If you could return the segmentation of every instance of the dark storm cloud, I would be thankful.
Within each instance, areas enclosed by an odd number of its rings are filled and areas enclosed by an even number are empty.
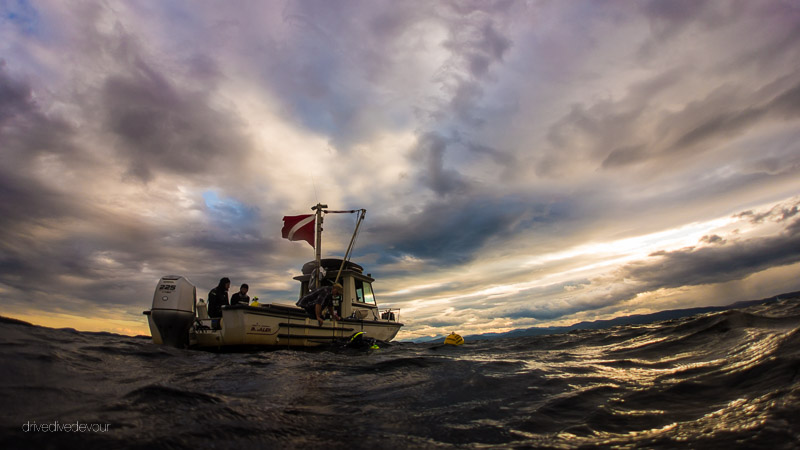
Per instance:
[[[504,56],[511,46],[511,40],[499,31],[494,23],[483,23],[478,30],[476,43],[472,46],[467,54],[469,73],[476,78],[480,78],[488,74],[491,65],[502,61]]]
[[[581,166],[575,164],[576,160],[584,161],[590,164],[597,162],[605,169],[624,166],[647,159],[654,143],[661,141],[664,131],[642,135],[641,130],[652,128],[650,115],[657,99],[680,83],[684,77],[684,68],[674,68],[629,86],[624,96],[619,99],[604,98],[593,103],[586,102],[576,103],[570,106],[569,112],[548,127],[547,138],[550,148],[537,158],[536,170],[539,175],[551,177]]]
[[[763,106],[754,106],[726,112],[705,119],[702,123],[681,136],[669,151],[682,151],[695,148],[700,144],[712,141],[739,135],[744,133],[764,120],[770,118],[788,120],[794,119],[800,116],[800,83],[781,93]]]
[[[487,113],[481,108],[481,102],[484,98],[484,84],[491,78],[490,69],[501,64],[513,41],[501,31],[502,25],[493,12],[501,16],[513,7],[513,2],[494,2],[458,2],[447,5],[455,12],[443,13],[444,19],[448,27],[448,39],[441,45],[449,51],[450,57],[440,71],[438,78],[444,102],[429,112],[431,120],[428,130],[418,134],[417,145],[410,153],[411,158],[424,160],[419,176],[423,184],[440,196],[466,192],[471,184],[458,170],[446,166],[446,160],[461,161],[465,152],[489,155],[494,162],[508,167],[513,159],[487,145],[476,142],[467,142],[462,136],[472,134],[473,129],[485,126]]]
[[[800,41],[800,29],[796,25],[800,14],[796,7],[792,9],[788,1],[784,6],[777,2],[765,2],[766,9],[775,8],[771,11],[765,11],[765,16],[773,16],[771,28],[775,29],[780,33],[785,25],[789,25],[786,31],[766,46],[752,50],[746,51],[721,64],[718,70],[723,71],[735,71],[750,66],[759,68],[768,67],[784,61],[794,65],[800,51],[797,46]]]
[[[462,55],[468,62],[469,73],[476,78],[484,76],[492,63],[501,61],[511,46],[512,42],[507,35],[499,30],[501,21],[505,20],[504,16],[515,9],[515,2],[506,0],[498,1],[463,1],[445,2],[444,6],[452,12],[445,12],[441,14],[450,24],[450,35],[443,45],[458,55]]]
[[[499,198],[477,195],[463,195],[425,204],[423,209],[409,215],[394,218],[392,223],[378,223],[367,228],[370,238],[380,242],[388,242],[392,245],[386,253],[388,258],[401,258],[407,255],[432,261],[445,267],[455,264],[462,264],[476,257],[475,251],[492,239],[501,236],[510,236],[522,229],[527,229],[538,224],[556,222],[568,207],[543,203],[537,204],[535,200],[512,196]]]
[[[35,108],[35,104],[32,98],[32,89],[24,82],[13,78],[7,72],[7,64],[4,60],[0,59],[0,126],[2,126],[14,118],[20,116],[26,116],[34,112]]]
[[[762,213],[757,213],[750,210],[738,214],[734,217],[741,218],[747,218],[752,224],[759,224],[768,219],[778,222],[783,222],[797,215],[799,211],[798,205],[794,205],[790,207],[783,205],[777,205],[767,211]]]
[[[424,185],[440,196],[462,191],[468,183],[458,170],[445,162],[465,148],[453,146],[450,136],[484,123],[486,114],[479,105],[484,98],[483,84],[491,79],[491,71],[502,63],[512,44],[504,25],[505,15],[516,6],[515,2],[459,2],[416,4],[400,3],[370,3],[290,2],[283,11],[286,34],[273,36],[276,41],[262,51],[269,64],[262,69],[270,89],[285,106],[284,111],[293,116],[292,120],[329,139],[334,149],[345,157],[356,144],[366,142],[380,130],[392,129],[416,116],[425,123],[419,126],[417,146],[407,151],[411,159],[423,161],[415,175]],[[409,69],[405,65],[420,58],[419,50],[435,51],[446,50],[434,80],[421,78],[407,89],[400,90],[389,83]],[[438,42],[414,34],[423,23],[446,32],[445,40]],[[419,97],[407,98],[415,89],[427,89],[428,84],[438,86],[438,91],[423,90]],[[425,49],[422,45],[434,45],[440,48]],[[415,81],[419,73],[407,73]],[[348,5],[359,11],[354,15]]]
[[[798,11],[787,4],[742,3],[735,6],[729,2],[656,2],[641,2],[637,11],[650,21],[650,37],[645,45],[651,58],[658,60],[666,53],[680,53],[684,58],[668,58],[671,68],[629,87],[623,96],[598,95],[599,100],[580,100],[550,126],[548,136],[550,146],[535,157],[537,173],[543,176],[556,176],[580,170],[582,166],[573,164],[576,159],[587,162],[586,170],[594,170],[596,163],[604,169],[617,169],[644,162],[681,164],[686,153],[706,152],[775,123],[797,121],[800,102],[798,88],[800,80],[792,69],[800,53],[800,33],[797,26]],[[744,33],[759,31],[739,52],[716,54],[710,49],[715,39],[723,39],[735,30]],[[698,79],[713,80],[696,98],[686,101],[681,108],[663,108],[673,100],[672,93]],[[695,40],[697,32],[706,37],[698,41],[698,49],[709,48],[707,60],[700,51],[683,47],[682,39]],[[639,67],[651,71],[652,61],[647,60]],[[739,76],[749,71],[757,73],[757,77]],[[586,74],[591,79],[598,75]]]
[[[445,167],[445,155],[448,149],[453,147],[455,140],[446,138],[436,133],[431,132],[423,135],[418,138],[418,143],[414,153],[419,155],[425,169],[421,174],[422,183],[435,192],[440,195],[445,195],[453,193],[464,192],[468,187],[468,183],[463,176],[456,171]]]
[[[505,172],[513,172],[516,168],[517,159],[511,152],[503,152],[490,146],[468,140],[458,132],[454,132],[451,136],[444,136],[436,132],[428,132],[418,136],[416,145],[410,154],[411,158],[422,163],[417,165],[421,169],[418,175],[421,184],[442,197],[453,195],[467,195],[473,188],[474,182],[456,170],[448,167],[447,160],[451,161],[450,165],[457,165],[465,159],[473,155],[486,156],[488,160],[503,168]]]
[[[646,142],[636,142],[631,145],[614,148],[612,142],[620,137],[620,130],[630,129],[638,123],[645,127],[651,127],[639,118],[645,105],[645,98],[629,97],[617,104],[599,103],[588,109],[577,107],[551,129],[550,139],[554,147],[571,147],[579,138],[587,143],[589,155],[603,155],[606,149],[611,148],[600,165],[605,169],[617,168],[647,160],[678,157],[683,153],[708,151],[719,145],[744,134],[767,122],[796,121],[800,115],[800,84],[788,85],[788,79],[782,78],[751,92],[746,88],[722,88],[713,92],[703,99],[693,102],[681,111],[662,116]],[[765,101],[760,99],[781,85],[785,86],[782,91]]]
[[[457,173],[440,169],[438,162],[447,147],[431,142],[430,134],[449,135],[453,126],[451,118],[471,127],[485,122],[478,106],[484,95],[482,84],[489,78],[490,69],[501,61],[512,44],[498,19],[513,6],[514,2],[458,2],[430,3],[417,8],[405,3],[390,2],[373,8],[357,2],[359,14],[351,14],[341,3],[319,2],[295,2],[288,4],[283,14],[289,27],[288,41],[268,51],[270,66],[263,73],[295,119],[314,131],[329,137],[337,151],[348,153],[352,146],[368,139],[380,129],[392,128],[416,114],[425,116],[426,125],[421,127],[418,151],[431,151],[430,155],[423,157],[427,167],[422,170],[435,192],[445,193],[462,185]],[[387,82],[407,69],[401,65],[414,57],[422,39],[408,32],[425,22],[434,22],[446,30],[447,36],[443,42],[432,43],[447,50],[449,56],[437,72],[435,81],[440,87],[432,106],[402,102],[410,93],[397,90]],[[419,79],[419,83],[428,84],[433,80]],[[363,39],[364,33],[369,33],[370,39]]]
[[[734,20],[736,15],[741,14],[741,4],[730,2],[710,2],[687,0],[664,1],[656,0],[649,0],[636,3],[645,19],[649,21],[652,36],[645,40],[636,53],[640,60],[650,60],[656,58],[662,42],[671,40],[694,25],[701,25],[706,29],[712,29]]]
[[[209,222],[195,233],[182,236],[177,243],[180,247],[187,248],[202,249],[207,256],[207,261],[214,267],[209,270],[243,270],[241,261],[247,261],[249,265],[258,265],[264,262],[275,249],[277,236],[267,236],[264,232],[264,223],[275,218],[269,214],[265,216],[259,208],[247,205],[231,198],[220,198],[214,193],[205,193],[205,214]]]
[[[726,243],[726,239],[723,238],[717,235],[706,235],[701,238],[700,242],[703,243],[715,245],[713,244],[722,244]]]
[[[96,156],[74,143],[78,131],[59,115],[43,111],[38,102],[36,89],[24,78],[10,75],[4,64],[0,68],[0,150],[4,162],[0,169],[0,284],[13,291],[26,292],[26,298],[7,298],[8,304],[23,304],[33,308],[43,308],[55,298],[70,298],[75,301],[60,303],[59,310],[84,313],[88,304],[107,309],[110,305],[126,305],[142,303],[143,276],[151,283],[146,273],[188,273],[201,288],[219,279],[220,273],[239,278],[254,271],[242,265],[265,263],[273,248],[273,240],[264,237],[259,212],[228,199],[208,209],[209,224],[167,208],[160,210],[176,214],[173,220],[161,225],[140,220],[135,211],[111,213],[79,184],[52,184],[35,175],[44,157],[59,169],[94,177],[113,175],[96,169]],[[83,110],[87,117],[99,117],[117,139],[117,148],[128,167],[128,174],[146,182],[161,173],[206,177],[212,183],[223,184],[227,181],[212,174],[235,176],[235,172],[220,167],[236,168],[236,160],[247,147],[236,133],[236,121],[208,107],[208,95],[178,86],[140,61],[125,75],[108,75],[100,90],[101,111]],[[215,77],[212,62],[196,59],[193,69]],[[190,267],[200,261],[200,267]]]
[[[126,20],[119,18],[110,29],[102,24],[103,19],[121,13],[103,5],[89,4],[84,5],[87,11],[70,12],[79,23],[65,24],[65,29],[77,28],[70,44],[87,63],[98,67],[85,82],[87,87],[63,94],[58,100],[67,103],[80,113],[81,119],[101,125],[104,139],[112,138],[111,147],[116,153],[104,153],[103,157],[118,157],[126,166],[126,176],[137,181],[150,182],[160,173],[188,175],[206,175],[228,162],[236,163],[248,151],[249,143],[242,131],[243,125],[236,111],[222,109],[212,100],[224,75],[213,54],[203,50],[188,48],[172,58],[161,58],[148,43],[146,34]]]
[[[637,3],[644,15],[650,22],[651,28],[657,39],[666,39],[676,34],[691,25],[700,22],[707,26],[721,25],[724,19],[736,13],[736,8],[728,2],[699,2],[691,0],[676,0],[667,2],[656,0],[649,0]]]
[[[484,94],[483,85],[490,75],[490,68],[501,63],[513,42],[500,30],[501,25],[495,17],[501,17],[513,4],[509,2],[491,2],[485,6],[471,3],[453,6],[456,14],[447,18],[449,28],[449,37],[442,45],[450,52],[451,60],[441,74],[444,94],[450,98],[445,111],[439,111],[434,114],[457,118],[464,126],[479,127],[487,122],[478,106]]]
[[[767,109],[774,110],[774,114],[785,119],[792,119],[800,115],[800,82],[789,89],[783,92],[772,100],[767,106]],[[800,43],[800,39],[798,39],[798,43]]]
[[[425,13],[411,4],[394,2],[390,4],[354,2],[301,1],[287,3],[281,12],[286,33],[270,36],[269,44],[258,48],[260,59],[266,62],[259,69],[265,82],[265,86],[283,105],[283,110],[293,122],[329,139],[333,147],[339,152],[348,153],[352,146],[369,140],[379,129],[396,127],[395,118],[411,115],[396,98],[406,95],[387,83],[387,79],[395,75],[397,54],[390,50],[415,23],[425,17]]]
[[[50,219],[38,218],[38,223],[60,232],[58,236],[38,236],[22,230],[13,235],[3,231],[2,256],[0,260],[0,283],[30,294],[25,303],[42,306],[53,293],[70,296],[85,302],[80,304],[65,305],[61,308],[79,310],[87,304],[106,306],[113,304],[140,304],[144,299],[130,293],[144,288],[148,291],[156,279],[142,278],[145,272],[161,275],[174,274],[187,274],[202,289],[225,275],[239,280],[258,271],[252,267],[266,263],[274,248],[274,241],[257,234],[237,234],[228,229],[218,229],[190,223],[188,230],[178,229],[173,225],[160,227],[123,216],[109,216],[101,211],[83,210],[81,217],[62,216]],[[33,222],[21,222],[28,227],[35,226]],[[8,299],[15,303],[23,299]]]
[[[44,225],[53,220],[79,217],[84,211],[80,201],[68,195],[55,191],[36,180],[25,177],[11,171],[0,170],[0,234],[2,243],[12,242],[18,234],[23,234],[34,226]]]
[[[208,175],[228,161],[237,159],[247,147],[247,141],[236,133],[240,126],[235,117],[213,109],[206,93],[179,89],[175,84],[141,61],[132,72],[124,75],[114,75],[107,78],[103,86],[102,99],[106,126],[118,138],[120,155],[128,162],[128,174],[146,182],[151,180],[157,172],[176,172],[184,174]]]
[[[58,154],[64,155],[73,151],[70,140],[75,132],[67,121],[56,115],[45,114],[35,99],[33,88],[27,80],[13,77],[6,68],[7,62],[0,58],[0,145],[4,158],[2,170],[12,170],[19,173],[30,168],[31,161],[43,153]]]
[[[505,314],[501,317],[511,319],[534,319],[538,321],[544,321],[558,319],[565,316],[568,316],[577,312],[587,310],[600,309],[599,305],[588,303],[580,303],[576,302],[567,307],[558,307],[552,304],[535,308],[523,309]]]
[[[149,261],[154,267],[170,260],[169,254],[158,247],[155,230],[124,220],[88,214],[81,219],[95,220],[102,224],[94,229],[74,230],[62,222],[75,223],[80,219],[63,216],[41,224],[60,231],[59,237],[43,236],[21,232],[16,235],[14,242],[4,244],[0,283],[31,294],[25,301],[34,304],[47,299],[47,294],[69,295],[102,304],[124,303],[130,299],[112,292],[134,281],[126,278],[142,269]],[[8,299],[12,302],[24,299]],[[29,221],[28,226],[34,227]]]
[[[421,327],[426,326],[440,328],[458,327],[464,324],[464,320],[460,317],[454,317],[449,320],[439,318],[427,320],[423,319],[419,321],[415,324]]]
[[[568,300],[558,297],[562,295],[565,290],[571,290],[590,285],[590,280],[582,279],[549,286],[533,288],[516,294],[516,296],[524,298],[551,297],[550,301],[523,307],[502,308],[492,312],[493,318],[522,319],[534,319],[538,321],[544,321],[558,319],[585,310],[593,310],[601,308],[602,304],[595,299],[584,299],[572,298]]]
[[[645,155],[646,146],[642,144],[638,145],[635,145],[617,148],[613,149],[601,164],[604,169],[629,165],[642,160]]]
[[[759,108],[749,108],[739,111],[725,113],[711,118],[685,134],[678,139],[673,148],[677,150],[685,150],[710,139],[716,137],[725,137],[734,136],[743,132],[748,128],[759,121],[764,117],[765,111]]]
[[[543,164],[539,165],[538,172],[544,175],[554,175],[551,158],[556,158],[557,168],[572,165],[575,159],[587,158],[596,159],[598,155],[610,146],[616,146],[625,139],[634,134],[632,130],[646,105],[641,98],[634,98],[623,104],[616,104],[607,101],[598,103],[588,108],[579,104],[573,105],[569,113],[549,128],[548,139],[553,148],[558,150],[551,153]],[[637,143],[614,150],[612,158],[617,162],[635,160],[643,145]]]
[[[73,130],[62,118],[45,114],[35,100],[33,88],[26,80],[13,77],[7,71],[5,62],[0,61],[0,154],[3,163],[0,167],[0,282],[27,291],[36,291],[52,285],[56,274],[76,267],[67,260],[71,257],[54,250],[50,242],[38,239],[30,233],[34,230],[51,227],[57,224],[78,219],[86,213],[84,205],[77,199],[67,193],[59,191],[30,175],[40,154],[60,158],[68,157],[73,152],[69,141],[73,136]],[[50,271],[50,267],[56,267],[56,271]],[[38,283],[32,285],[34,278]]]
[[[488,156],[497,164],[504,167],[508,170],[513,170],[518,163],[518,159],[514,155],[509,152],[504,152],[492,147],[478,143],[472,142],[464,142],[466,149],[474,153]]]
[[[0,235],[10,239],[10,233],[16,233],[43,220],[80,214],[82,209],[76,199],[47,187],[37,179],[26,175],[30,172],[37,157],[47,154],[59,158],[75,157],[75,153],[71,143],[74,131],[62,117],[46,115],[35,100],[32,87],[25,80],[12,77],[7,71],[5,62],[0,59],[0,154],[3,163],[0,167]],[[0,242],[10,242],[6,238]]]
[[[800,237],[797,220],[780,235],[761,238],[754,238],[739,242],[731,241],[720,245],[688,248],[670,252],[662,251],[652,254],[650,259],[637,263],[626,265],[621,269],[620,278],[640,283],[645,290],[718,283],[740,279],[769,268],[792,264],[800,261]]]
[[[77,130],[58,114],[44,111],[37,100],[37,92],[25,77],[12,77],[3,61],[0,65],[0,149],[3,161],[0,174],[0,283],[31,295],[27,302],[45,301],[54,292],[102,305],[130,302],[129,294],[144,266],[170,274],[187,266],[187,261],[196,256],[231,267],[242,257],[252,257],[269,251],[269,245],[253,244],[253,240],[262,241],[258,234],[219,233],[215,236],[202,238],[202,225],[188,230],[164,229],[131,216],[113,214],[103,210],[76,184],[51,183],[34,174],[42,168],[43,157],[58,175],[63,170],[94,177],[102,175],[93,169],[98,162],[92,154],[76,144]],[[103,107],[99,115],[118,140],[118,149],[129,165],[129,174],[147,182],[158,173],[176,173],[204,176],[217,170],[221,163],[235,161],[245,146],[236,134],[234,121],[207,107],[207,95],[180,88],[139,60],[127,75],[108,76],[100,93]],[[213,73],[208,61],[196,61],[201,66]],[[231,244],[232,239],[251,240],[239,245]]]

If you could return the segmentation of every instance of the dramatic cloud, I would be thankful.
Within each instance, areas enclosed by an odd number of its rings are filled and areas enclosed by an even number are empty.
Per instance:
[[[234,134],[238,124],[227,115],[209,108],[207,99],[201,94],[177,92],[171,83],[145,67],[141,67],[131,76],[113,76],[106,79],[102,91],[102,114],[105,127],[116,137],[118,154],[129,163],[128,173],[145,182],[153,180],[154,172],[180,172],[188,174],[211,176],[232,159],[236,159],[248,143]],[[220,149],[226,149],[225,155],[220,154]]]
[[[661,251],[652,254],[653,260],[623,267],[623,277],[645,285],[650,290],[716,283],[739,279],[774,266],[788,265],[800,261],[800,236],[793,233],[782,236],[749,240],[742,243],[713,247],[691,248],[670,252]]]
[[[142,316],[159,276],[178,273],[190,277],[203,295],[224,275],[245,283],[264,301],[292,302],[298,289],[292,277],[313,254],[307,246],[280,239],[281,216],[308,212],[319,201],[338,209],[365,208],[369,211],[354,255],[376,278],[376,296],[383,305],[401,309],[404,339],[448,332],[479,333],[762,297],[797,288],[800,175],[800,9],[795,2],[668,1],[600,2],[436,1],[286,1],[251,3],[7,2],[0,5],[0,292],[7,314],[50,325],[147,333]],[[326,218],[323,254],[340,255],[345,247],[355,219],[339,215]]]

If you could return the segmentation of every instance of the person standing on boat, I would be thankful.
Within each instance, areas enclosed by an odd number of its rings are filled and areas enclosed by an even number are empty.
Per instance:
[[[249,287],[247,283],[241,285],[239,292],[233,294],[230,299],[230,304],[235,305],[239,304],[248,305],[250,300],[247,294]]]
[[[341,297],[343,289],[341,284],[337,283],[332,286],[324,286],[315,290],[304,296],[295,304],[306,310],[310,318],[318,320],[319,326],[323,325],[322,310],[327,307],[331,315],[337,321],[341,319],[333,307],[334,297]]]
[[[219,321],[218,319],[222,317],[222,312],[221,307],[224,305],[229,305],[228,296],[228,290],[230,286],[230,279],[224,276],[219,282],[219,284],[208,293],[208,311],[209,317],[217,321],[211,320],[214,327],[218,327]]]

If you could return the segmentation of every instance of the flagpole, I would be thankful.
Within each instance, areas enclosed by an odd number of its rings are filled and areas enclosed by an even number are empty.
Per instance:
[[[316,270],[317,275],[314,282],[316,288],[320,288],[320,276],[322,272],[321,263],[321,240],[322,224],[323,220],[322,213],[323,208],[327,208],[329,206],[319,203],[311,208],[315,213],[316,217],[315,244],[315,259],[317,271]]]

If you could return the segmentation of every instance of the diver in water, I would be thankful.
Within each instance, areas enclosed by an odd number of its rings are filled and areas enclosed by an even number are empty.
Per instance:
[[[373,338],[367,337],[364,332],[358,332],[351,337],[348,341],[344,343],[343,347],[347,348],[360,349],[378,349],[377,341]]]

